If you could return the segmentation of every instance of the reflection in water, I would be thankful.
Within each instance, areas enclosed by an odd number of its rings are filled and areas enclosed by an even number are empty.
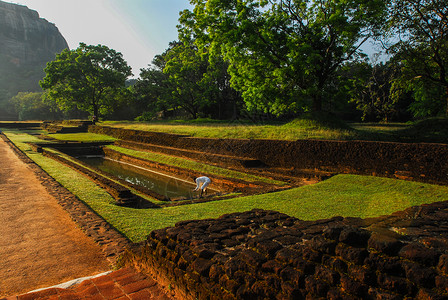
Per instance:
[[[195,186],[194,182],[188,183],[179,179],[166,176],[142,169],[137,168],[127,164],[101,157],[79,157],[80,160],[92,166],[117,177],[130,183],[145,187],[157,193],[165,196],[171,198],[185,197],[190,198],[196,194],[192,191]]]

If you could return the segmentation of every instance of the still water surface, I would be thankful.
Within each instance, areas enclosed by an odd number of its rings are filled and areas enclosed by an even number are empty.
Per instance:
[[[189,198],[193,197],[196,193],[192,191],[195,187],[194,182],[189,183],[182,180],[159,174],[124,163],[102,157],[79,157],[80,160],[92,166],[128,182],[145,187],[157,193],[170,198],[174,198],[185,197]]]

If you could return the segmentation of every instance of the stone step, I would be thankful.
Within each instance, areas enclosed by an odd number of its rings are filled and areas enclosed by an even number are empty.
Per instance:
[[[40,127],[50,133],[76,133],[87,132],[87,127],[83,125],[75,126],[67,126],[49,123],[43,123]]]

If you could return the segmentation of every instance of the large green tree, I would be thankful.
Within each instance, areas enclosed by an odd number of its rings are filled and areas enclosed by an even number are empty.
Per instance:
[[[131,69],[123,58],[121,53],[102,45],[87,45],[80,42],[79,48],[72,50],[66,49],[56,56],[55,60],[47,64],[45,71],[46,75],[40,83],[41,87],[47,91],[49,99],[56,101],[61,109],[68,110],[76,107],[98,117],[108,111],[113,107],[113,102],[118,94],[125,88],[125,81],[132,74]]]
[[[163,112],[162,117],[170,110],[180,109],[188,113],[191,118],[196,118],[200,116],[209,116],[213,118],[237,118],[241,97],[230,85],[230,77],[227,71],[227,64],[218,56],[210,60],[208,55],[198,51],[197,47],[190,41],[172,42],[167,50],[162,54],[156,56],[149,67],[141,70],[140,78],[134,87],[136,101],[145,113],[141,119],[153,118],[156,114]]]
[[[203,108],[209,104],[209,100],[205,92],[207,88],[203,79],[204,75],[207,71],[208,62],[199,55],[195,46],[191,44],[185,44],[179,43],[167,52],[166,57],[166,64],[163,72],[168,75],[168,80],[172,89],[170,97],[172,103],[181,107],[190,114],[193,119],[196,119]]]
[[[398,61],[402,68],[402,75],[394,83],[395,94],[400,95],[397,91],[413,91],[418,105],[413,105],[413,113],[417,116],[433,115],[443,111],[448,117],[448,6],[445,0],[392,0],[390,8],[390,33],[392,37],[393,46],[389,50],[394,56],[394,60]],[[440,101],[443,97],[444,101]]]
[[[240,91],[249,110],[259,110],[279,115],[286,112],[296,112],[309,109],[318,111],[324,108],[325,90],[339,66],[359,55],[362,44],[375,34],[383,19],[385,4],[383,0],[244,0],[189,0],[195,6],[193,11],[183,11],[180,20],[181,24],[180,29],[181,34],[193,36],[201,49],[207,49],[213,55],[222,55],[229,64],[232,86]]]

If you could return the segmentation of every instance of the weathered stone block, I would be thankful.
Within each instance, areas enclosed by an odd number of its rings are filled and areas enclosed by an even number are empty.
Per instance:
[[[344,228],[341,232],[339,236],[339,241],[349,245],[351,246],[360,247],[365,247],[370,237],[370,233],[366,230],[361,229],[354,227],[347,227],[349,228]]]
[[[309,244],[314,250],[327,254],[334,255],[337,243],[336,241],[327,239],[322,236],[315,236],[309,243]]]
[[[368,267],[367,266],[351,265],[350,265],[348,269],[348,273],[351,277],[360,282],[367,285],[371,286],[376,284],[376,276],[375,272]]]
[[[302,251],[302,258],[307,261],[315,262],[320,263],[322,260],[323,253],[318,251],[313,250],[312,248],[304,247]]]
[[[281,270],[279,275],[282,280],[284,281],[288,281],[295,285],[300,286],[305,276],[304,276],[303,272],[302,272],[292,267],[288,266]]]
[[[403,263],[405,270],[407,279],[413,282],[418,286],[426,287],[429,288],[435,286],[435,280],[436,272],[431,268],[425,267],[419,264],[411,262],[405,262]]]
[[[422,289],[419,290],[416,296],[416,299],[423,300],[447,300],[448,298],[448,296],[444,295],[437,294],[437,293],[431,290],[422,288]]]
[[[264,240],[266,241],[259,242],[257,246],[256,245],[256,250],[266,257],[268,258],[272,258],[275,257],[276,252],[282,248],[282,246],[278,243],[271,240]]]
[[[368,291],[369,297],[369,298],[373,299],[392,300],[400,300],[404,298],[400,295],[393,292],[389,292],[371,287]]]
[[[399,251],[398,255],[401,257],[421,263],[427,266],[436,266],[439,261],[440,253],[416,243],[412,243],[405,246]]]
[[[444,254],[440,256],[439,261],[437,267],[437,269],[441,272],[446,275],[448,275],[448,254]]]
[[[193,270],[200,274],[201,276],[208,277],[210,268],[213,264],[213,263],[211,260],[203,258],[198,258],[193,262],[192,266]]]
[[[254,293],[250,286],[244,285],[240,285],[235,294],[238,299],[254,299],[257,297]]]
[[[350,294],[361,298],[364,299],[369,296],[368,295],[368,291],[369,287],[366,285],[359,282],[344,274],[342,274],[341,277],[340,282],[341,280],[341,286],[346,292]]]
[[[440,276],[436,276],[435,280],[435,284],[436,288],[437,288],[444,292],[444,293],[448,293],[448,276],[442,276],[438,275]]]
[[[264,272],[278,274],[276,275],[280,274],[280,272],[285,266],[285,264],[280,262],[277,260],[270,260],[266,262],[261,266],[261,271]]]
[[[368,247],[375,249],[376,251],[384,253],[393,256],[397,255],[400,250],[403,246],[404,244],[400,241],[398,239],[378,233],[373,232],[371,236],[368,241]]]
[[[402,261],[397,257],[391,257],[383,255],[379,253],[374,253],[370,252],[369,257],[365,259],[365,264],[369,265],[373,270],[377,270],[383,273],[386,273],[390,275],[399,276],[405,276],[405,272],[402,265]]]
[[[340,274],[333,270],[325,267],[323,265],[319,265],[316,267],[315,276],[318,278],[328,283],[332,286],[337,286],[340,282]]]
[[[268,260],[261,254],[253,250],[249,249],[245,249],[240,252],[240,253],[236,258],[236,259],[240,259],[247,263],[249,265],[256,267],[261,267],[262,264]]]
[[[284,236],[280,236],[276,238],[275,237],[275,241],[279,243],[284,246],[286,246],[298,243],[302,241],[302,239],[298,236],[286,235],[282,235]]]
[[[331,268],[337,272],[342,273],[346,273],[348,268],[348,264],[339,258],[333,256],[325,255],[324,255],[322,259],[322,264],[326,266]]]
[[[257,281],[252,285],[251,286],[251,291],[252,289],[254,295],[265,295],[263,296],[267,299],[274,299],[277,293],[277,291],[274,286],[271,286],[266,283],[268,282],[262,281]]]
[[[340,256],[343,260],[359,265],[363,264],[364,260],[369,254],[367,250],[363,248],[357,248],[349,246],[343,243],[339,243],[336,247],[335,252],[337,256]]]
[[[302,252],[295,249],[288,248],[284,248],[280,250],[277,253],[275,258],[282,262],[288,263],[289,264],[293,263],[302,257]]]
[[[320,297],[325,297],[330,288],[330,286],[325,282],[319,280],[319,279],[312,276],[308,276],[305,280],[305,288],[308,293],[315,298]]]
[[[323,237],[327,238],[325,239],[335,240],[339,240],[339,236],[342,231],[344,228],[344,226],[330,226],[326,228],[325,228],[323,232]]]
[[[292,283],[283,281],[281,284],[281,289],[282,295],[277,298],[282,299],[303,299],[304,297],[303,293],[302,293],[300,288]]]
[[[389,291],[394,292],[401,295],[407,296],[411,296],[415,294],[416,290],[416,288],[414,284],[408,280],[405,279],[405,278],[393,276],[385,274],[380,273],[377,278],[378,282],[378,286],[383,289]]]

